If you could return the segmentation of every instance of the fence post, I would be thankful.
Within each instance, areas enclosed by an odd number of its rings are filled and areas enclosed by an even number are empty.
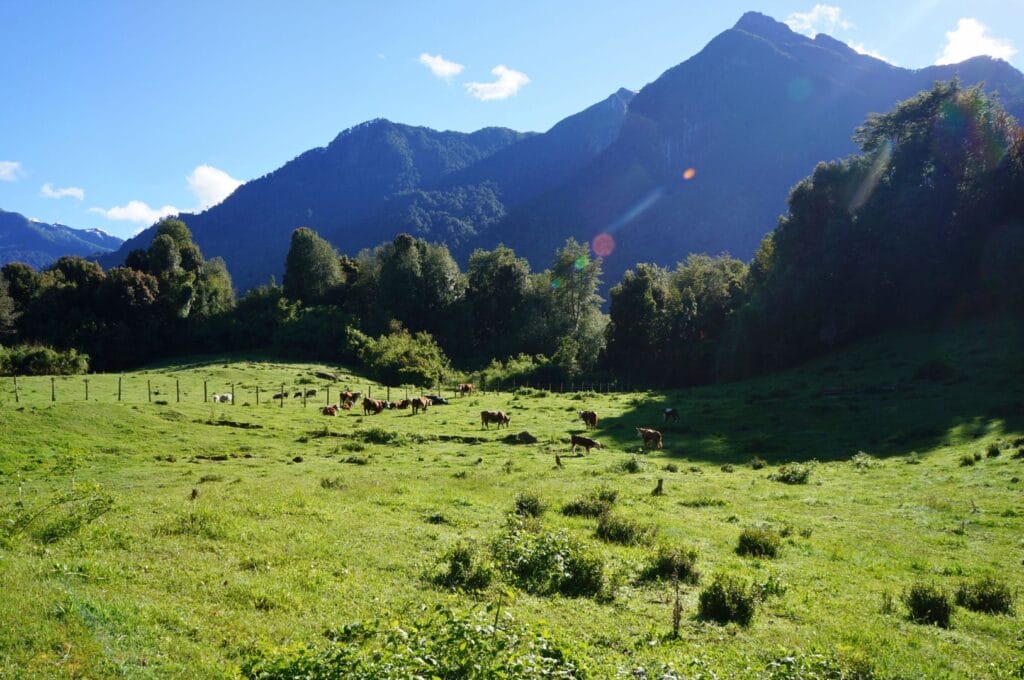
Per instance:
[[[20,397],[18,384],[17,380],[17,376],[14,376],[14,391],[16,404],[20,402]]]
[[[88,401],[89,399],[89,380],[84,378],[85,400]]]
[[[281,385],[280,396],[281,396],[280,401],[280,408],[283,408],[285,395],[284,384]]]
[[[329,383],[326,387],[326,400],[325,405],[330,405],[330,387]]]
[[[180,403],[180,382],[178,378],[176,378],[176,403]]]
[[[260,403],[260,389],[258,383],[256,386],[256,405],[258,406]]]
[[[147,390],[148,400],[151,404],[152,401],[151,379],[147,379]]]
[[[118,378],[118,401],[119,403],[122,399],[122,378],[120,375]]]
[[[304,386],[302,389],[302,393],[303,407],[305,408],[307,404],[306,389]]]
[[[386,401],[390,402],[390,386],[387,386],[386,391]]]
[[[231,385],[231,399],[232,407],[235,403],[235,385],[233,382]]]
[[[205,379],[203,382],[204,394],[204,403],[208,401],[208,383]]]
[[[56,401],[55,396],[55,378],[51,377],[51,402],[55,402]]]

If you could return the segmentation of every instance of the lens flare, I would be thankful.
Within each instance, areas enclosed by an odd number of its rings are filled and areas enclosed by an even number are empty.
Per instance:
[[[574,266],[577,271],[580,271],[587,267],[589,263],[589,258],[587,255],[583,255],[578,258],[574,261]]]
[[[615,240],[610,234],[602,233],[594,237],[592,244],[593,251],[598,256],[603,258],[611,255],[615,248]]]
[[[690,180],[694,178],[696,174],[695,168],[691,167],[685,170],[682,175],[684,180]]]
[[[550,285],[551,289],[555,290],[561,287],[562,283],[562,279],[557,277],[553,279],[552,280]]]
[[[851,213],[858,211],[868,200],[877,186],[882,176],[888,168],[892,155],[892,144],[887,141],[874,153],[876,154],[866,175],[852,198],[849,208]]]

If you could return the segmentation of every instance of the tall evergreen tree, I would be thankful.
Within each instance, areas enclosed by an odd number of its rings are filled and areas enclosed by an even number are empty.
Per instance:
[[[312,305],[328,301],[332,292],[344,282],[338,254],[330,244],[311,229],[302,226],[293,232],[290,246],[286,259],[286,267],[283,281],[284,293],[288,299]]]

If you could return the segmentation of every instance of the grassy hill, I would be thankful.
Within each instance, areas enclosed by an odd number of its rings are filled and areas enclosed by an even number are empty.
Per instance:
[[[256,650],[328,644],[324,633],[356,620],[410,621],[425,603],[466,611],[503,599],[503,612],[564,642],[597,678],[670,664],[685,677],[710,670],[722,677],[796,677],[797,669],[817,663],[889,677],[1009,677],[1021,669],[1020,618],[955,609],[949,629],[910,622],[900,595],[918,581],[955,591],[962,581],[992,574],[1020,590],[1024,512],[1024,364],[1020,326],[991,322],[948,333],[909,335],[874,341],[783,374],[754,381],[674,392],[553,394],[532,389],[455,398],[416,417],[405,411],[323,417],[315,406],[328,398],[316,371],[338,369],[233,357],[158,366],[122,376],[122,402],[117,401],[117,376],[89,376],[89,402],[82,376],[56,379],[42,378],[20,379],[17,404],[10,378],[0,384],[0,677],[231,677]],[[473,596],[435,585],[441,553],[465,537],[486,545],[503,531],[517,493],[533,492],[550,507],[540,521],[585,543],[604,559],[612,599],[501,593],[498,583]],[[698,593],[719,572],[733,573],[760,587],[763,595],[750,626],[719,625],[696,618]],[[563,516],[562,505],[601,486],[617,491],[616,513],[657,532],[649,544],[618,545],[595,536],[596,519]],[[662,542],[695,547],[701,582],[681,589],[682,619],[678,640],[670,637],[674,594],[671,584],[636,580]],[[735,550],[741,530],[768,527],[781,536],[781,552],[774,559],[739,556]],[[568,435],[584,429],[575,412],[586,407],[602,416],[594,437],[605,445],[587,456],[568,454]],[[664,426],[666,448],[640,455],[635,426],[661,427],[661,410],[676,406],[680,422]],[[481,409],[503,409],[512,414],[511,433],[528,430],[537,444],[506,444],[506,431],[480,429]],[[791,461],[810,465],[808,483],[794,486],[772,479]],[[235,389],[235,405],[202,403],[204,379],[210,394]],[[289,392],[317,388],[317,398],[272,401],[283,383]],[[332,386],[366,390],[367,382],[345,371]],[[663,478],[665,495],[650,493]]]

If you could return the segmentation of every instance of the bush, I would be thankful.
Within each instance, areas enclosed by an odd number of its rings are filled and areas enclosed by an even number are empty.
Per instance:
[[[997,457],[1001,455],[1001,451],[999,445],[995,443],[991,443],[987,448],[987,456],[991,458],[992,457]]]
[[[976,464],[975,457],[971,454],[964,454],[959,461],[959,465],[962,467],[972,466]]]
[[[777,556],[781,547],[781,538],[776,532],[767,528],[759,527],[744,529],[740,534],[736,551],[740,555],[748,556],[773,558]]]
[[[572,538],[563,530],[553,532],[542,530],[531,531],[522,520],[512,516],[505,532],[496,538],[492,546],[492,551],[504,575],[518,587],[528,592],[541,595],[560,593],[567,596],[609,596],[604,562],[600,555]]]
[[[679,467],[674,463],[668,463],[663,468],[665,471],[675,473],[679,471]]]
[[[759,457],[755,456],[750,463],[752,469],[757,470],[762,469],[767,466],[767,462],[763,459]]]
[[[618,464],[618,469],[624,472],[631,474],[637,473],[643,471],[643,462],[635,455],[631,455],[629,458]]]
[[[956,591],[956,603],[961,606],[973,611],[991,614],[1009,614],[1013,613],[1014,596],[1010,586],[1006,583],[993,577],[985,577],[969,582],[963,582]]]
[[[918,583],[912,586],[905,592],[903,600],[909,611],[909,618],[914,622],[948,628],[952,611],[952,603],[948,594],[939,587],[929,584]]]
[[[749,584],[740,578],[722,574],[717,574],[709,585],[700,592],[698,600],[698,617],[722,624],[734,622],[744,626],[749,625],[755,612],[757,598]]]
[[[514,510],[517,515],[529,517],[539,517],[547,510],[547,506],[540,497],[539,495],[533,492],[521,492],[515,496],[514,506]]]
[[[807,484],[812,470],[811,464],[790,463],[779,468],[777,472],[769,477],[773,480],[788,484]]]
[[[720,467],[721,471],[727,473],[733,473],[734,471],[734,466],[731,464],[726,464]]]
[[[87,373],[89,365],[89,356],[72,349],[65,351],[60,351],[47,347],[36,345],[24,345],[7,348],[0,346],[0,375],[72,375]]]
[[[572,652],[536,630],[507,621],[494,625],[495,614],[489,608],[470,615],[461,615],[439,605],[423,614],[420,619],[387,625],[377,622],[349,624],[338,630],[328,631],[329,642],[320,649],[303,645],[281,649],[246,651],[241,661],[241,676],[250,680],[283,680],[295,678],[459,678],[471,680],[499,677],[509,680],[531,680],[535,678],[579,678],[588,676],[585,667],[573,658]]]
[[[617,491],[607,487],[603,487],[583,496],[577,497],[565,505],[561,511],[564,516],[578,516],[596,518],[609,511],[617,499]]]
[[[596,536],[608,542],[626,545],[646,544],[655,536],[656,528],[652,525],[644,524],[636,520],[619,515],[613,512],[606,512],[599,517]]]
[[[865,452],[860,451],[851,458],[851,462],[857,471],[864,471],[873,468],[878,467],[880,463],[877,458]]]
[[[475,544],[467,541],[460,541],[445,552],[441,559],[446,570],[434,579],[437,584],[450,588],[457,588],[470,591],[482,590],[488,587],[494,579],[496,569],[484,551]]]
[[[432,385],[437,379],[445,380],[451,372],[450,361],[431,335],[425,332],[420,332],[413,335],[406,329],[395,327],[389,335],[381,335],[378,339],[363,338],[359,356],[371,377],[385,384],[392,385],[410,384],[415,385]]]
[[[641,574],[641,580],[654,580],[661,579],[665,580],[676,578],[685,583],[696,584],[701,576],[695,566],[698,553],[695,548],[678,545],[661,545],[651,557],[647,566]]]

